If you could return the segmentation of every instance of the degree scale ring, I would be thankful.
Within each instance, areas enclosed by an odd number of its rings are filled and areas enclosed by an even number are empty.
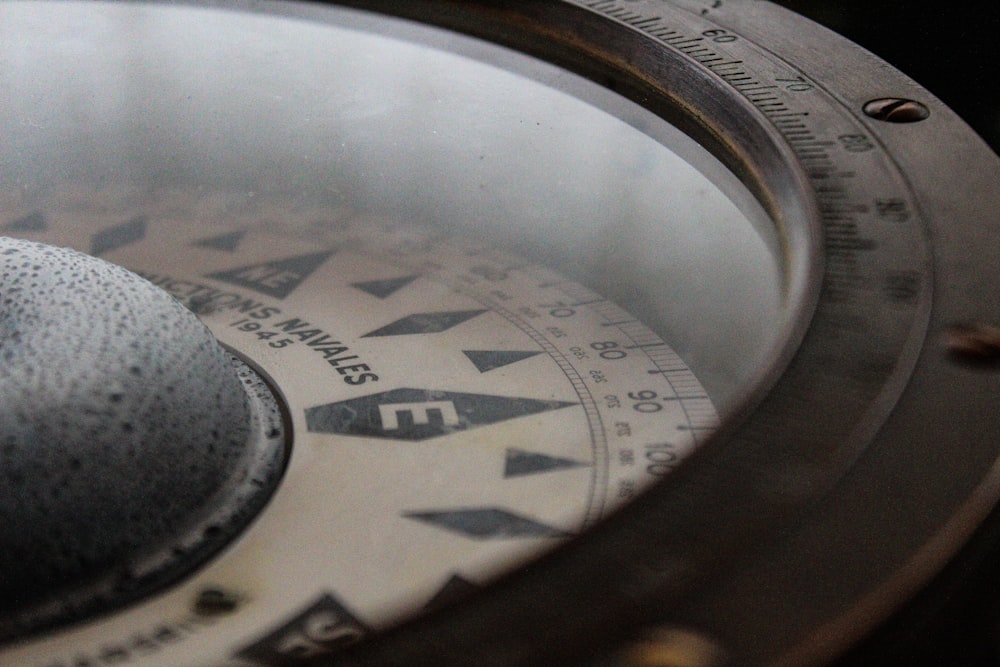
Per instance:
[[[285,3],[139,4],[131,16],[115,3],[62,3],[68,13],[101,10],[154,44],[182,24],[192,44],[159,51],[168,66],[144,69],[142,49],[103,52],[131,80],[166,92],[83,103],[77,120],[62,114],[58,95],[45,113],[20,96],[0,116],[24,129],[0,164],[1,181],[22,186],[0,194],[0,229],[6,235],[74,247],[126,266],[181,301],[273,384],[288,408],[293,436],[288,471],[270,503],[234,543],[197,573],[147,599],[95,619],[0,645],[0,662],[44,667],[115,664],[256,666],[478,664],[633,664],[648,645],[697,646],[705,664],[799,665],[828,663],[906,601],[956,553],[999,496],[997,374],[956,362],[944,347],[954,327],[1000,323],[997,157],[937,99],[857,46],[773,4],[689,0],[572,0],[544,3],[358,0],[324,5]],[[534,165],[550,158],[524,144],[523,177],[474,165],[502,161],[496,145],[472,132],[500,121],[513,142],[574,123],[488,115],[489,102],[464,119],[461,139],[442,106],[467,65],[499,91],[511,74],[553,94],[553,109],[569,98],[617,121],[615,140],[694,178],[676,239],[624,213],[592,232],[584,220],[614,205],[631,212],[668,193],[629,171],[638,165],[592,142],[555,177]],[[420,122],[380,136],[370,118],[399,112],[365,90],[386,75],[376,55],[351,63],[366,86],[332,86],[309,68],[324,62],[254,50],[264,28],[298,39],[366,40],[453,67],[453,80],[401,74],[380,90],[418,91]],[[321,103],[226,87],[200,100],[191,54],[220,25],[219,38],[275,69],[254,75],[257,88],[322,93]],[[721,229],[743,228],[759,262],[705,255],[734,273],[714,284],[693,265],[675,287],[657,272],[656,253],[680,263],[714,232],[705,200]],[[111,82],[82,55],[105,24],[84,22],[76,44],[11,2],[4,23],[76,55],[91,81]],[[470,554],[405,587],[397,575],[437,548]],[[541,214],[555,183],[582,202],[576,227]],[[393,534],[434,536],[370,561],[351,554],[386,553]],[[344,509],[304,516],[305,501],[329,493]],[[69,88],[69,67],[39,75],[43,89]],[[573,164],[613,164],[614,177],[591,180]],[[451,571],[454,604],[426,605]],[[222,61],[203,76],[214,85],[241,65]],[[737,317],[745,351],[717,331]],[[480,452],[496,451],[497,475],[481,474]],[[34,86],[0,65],[0,82]],[[677,323],[674,297],[698,324]],[[166,112],[172,84],[188,93]],[[137,132],[153,147],[147,154],[127,139]],[[467,151],[467,161],[448,172],[446,160]],[[664,238],[692,242],[672,255]],[[374,191],[379,211],[357,205]],[[502,564],[538,557],[510,573]],[[384,140],[393,152],[364,151]]]

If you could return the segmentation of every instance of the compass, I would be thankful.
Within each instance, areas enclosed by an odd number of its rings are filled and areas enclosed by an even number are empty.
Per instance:
[[[818,664],[832,660],[909,598],[952,557],[996,502],[996,283],[997,158],[937,99],[860,48],[775,5],[679,0],[569,0],[508,6],[489,2],[197,3],[9,2],[0,7],[0,121],[12,137],[0,155],[0,211],[4,371],[4,569],[0,662],[45,667],[124,665],[547,664],[643,665]]]

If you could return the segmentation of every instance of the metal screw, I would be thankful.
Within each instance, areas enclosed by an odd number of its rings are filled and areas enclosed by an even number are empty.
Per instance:
[[[618,664],[622,667],[722,667],[725,663],[723,650],[715,642],[701,634],[691,630],[674,627],[662,627],[651,631],[643,638],[634,642],[620,654]]]
[[[957,360],[980,365],[1000,365],[1000,328],[981,324],[963,324],[950,327],[946,333],[945,347],[950,355]]]
[[[243,599],[242,596],[234,592],[218,588],[205,588],[199,594],[194,605],[194,611],[200,615],[212,616],[231,613],[239,606]]]
[[[930,111],[927,106],[917,101],[901,98],[880,98],[871,100],[864,105],[863,110],[866,115],[877,120],[894,123],[909,123],[921,121],[930,116]]]

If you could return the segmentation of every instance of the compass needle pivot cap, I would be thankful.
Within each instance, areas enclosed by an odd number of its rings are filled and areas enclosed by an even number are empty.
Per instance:
[[[16,635],[133,599],[181,574],[235,532],[275,479],[281,440],[259,432],[258,424],[271,419],[254,390],[249,391],[232,359],[202,323],[169,295],[128,270],[77,252],[3,237],[0,241],[0,637]]]

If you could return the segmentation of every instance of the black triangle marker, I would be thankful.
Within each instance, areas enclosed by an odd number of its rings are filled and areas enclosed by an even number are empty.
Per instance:
[[[351,283],[351,286],[356,288],[380,299],[384,299],[411,283],[420,276],[416,275],[409,275],[401,277],[381,280],[376,280]]]
[[[464,353],[482,374],[483,373],[538,355],[541,351],[501,351],[479,350],[463,350]]]

